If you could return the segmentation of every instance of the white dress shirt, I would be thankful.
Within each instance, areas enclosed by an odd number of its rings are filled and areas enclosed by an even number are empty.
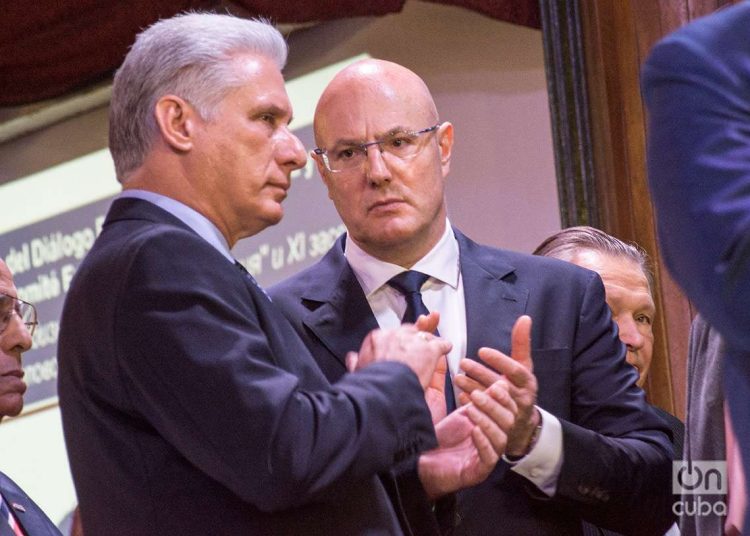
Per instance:
[[[452,342],[453,347],[448,356],[448,368],[452,377],[459,373],[459,361],[466,356],[467,338],[465,298],[459,260],[459,247],[449,222],[446,219],[446,230],[436,245],[410,269],[424,273],[430,277],[422,287],[422,299],[428,310],[440,312],[438,331],[442,337]],[[402,294],[386,284],[393,277],[407,270],[400,266],[379,260],[365,252],[347,235],[345,247],[345,255],[359,282],[380,328],[391,328],[399,326],[406,309],[406,301]],[[512,464],[512,469],[534,483],[539,489],[549,496],[554,495],[562,461],[562,432],[559,419],[538,407],[543,421],[542,430],[535,446],[524,458]]]

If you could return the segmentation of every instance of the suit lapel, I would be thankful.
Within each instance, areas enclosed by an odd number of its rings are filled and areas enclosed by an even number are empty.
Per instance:
[[[309,312],[303,322],[329,351],[344,365],[347,352],[359,350],[365,336],[371,331],[378,328],[377,322],[367,301],[363,291],[353,271],[343,255],[344,234],[319,264],[320,271],[316,272],[302,299],[309,303]]]
[[[464,289],[467,331],[467,357],[475,360],[480,347],[489,346],[509,354],[511,330],[517,318],[524,313],[528,298],[528,289],[520,287],[515,283],[515,268],[503,256],[501,251],[478,245],[454,229],[455,234],[459,244],[461,271]]]
[[[510,334],[516,319],[525,312],[529,290],[515,284],[514,268],[500,251],[478,245],[454,229],[459,244],[461,269],[465,296],[467,331],[467,357],[476,358],[478,349],[483,346],[491,346],[506,353],[510,353]],[[344,365],[346,352],[358,350],[364,337],[372,330],[378,328],[377,322],[355,275],[344,257],[343,248],[345,236],[342,236],[324,258],[307,282],[303,300],[307,302],[309,311],[303,322],[329,351]]]

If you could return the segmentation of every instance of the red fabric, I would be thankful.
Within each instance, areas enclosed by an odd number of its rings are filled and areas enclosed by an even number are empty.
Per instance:
[[[220,9],[228,3],[218,0],[130,0],[126,2],[103,0],[36,0],[29,2],[14,0],[0,0],[0,106],[27,104],[64,94],[110,76],[119,65],[138,32],[160,18],[168,17],[187,9]],[[297,2],[278,0],[235,0],[228,5],[236,6],[237,15],[264,16],[278,23],[298,23],[361,16],[378,16],[401,11],[405,0],[336,0]],[[434,2],[461,6],[500,20],[539,28],[539,9],[537,0],[430,0]]]
[[[541,29],[541,17],[539,3],[538,1],[508,0],[426,0],[435,3],[459,6],[481,13],[492,18],[511,23],[538,29]]]
[[[205,6],[208,2],[192,0],[132,0],[128,2],[114,2],[91,0],[79,0],[64,2],[57,0],[35,0],[31,3],[9,0],[5,2],[0,42],[0,105],[24,104],[60,95],[106,77],[119,65],[138,31],[161,17],[167,17],[185,9]]]
[[[340,19],[361,16],[380,16],[401,11],[406,0],[327,0],[323,2],[294,2],[279,0],[234,0],[234,4],[241,6],[251,14],[265,16],[278,23],[299,23]]]

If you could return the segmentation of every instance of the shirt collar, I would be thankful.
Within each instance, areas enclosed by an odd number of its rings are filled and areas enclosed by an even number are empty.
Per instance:
[[[459,281],[459,248],[450,224],[446,217],[446,227],[444,233],[436,245],[421,259],[410,269],[421,272],[456,289]],[[364,251],[347,234],[345,246],[345,255],[348,261],[368,298],[394,276],[407,270],[403,267],[377,259]]]
[[[217,227],[207,218],[192,208],[172,198],[150,191],[135,189],[128,189],[120,193],[116,198],[134,198],[144,200],[154,204],[173,215],[184,223],[232,262],[236,261],[231,254],[227,241]]]

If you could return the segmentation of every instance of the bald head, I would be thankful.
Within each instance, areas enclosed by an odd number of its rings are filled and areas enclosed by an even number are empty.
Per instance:
[[[407,112],[414,120],[416,124],[428,126],[438,122],[438,113],[432,96],[424,81],[411,70],[392,62],[375,59],[365,59],[357,62],[345,68],[336,75],[324,91],[317,105],[314,120],[314,127],[317,145],[322,146],[326,143],[319,137],[332,131],[333,125],[341,125],[346,118],[363,118],[363,111],[371,107],[391,116],[401,125]]]
[[[349,237],[365,251],[376,258],[408,268],[416,262],[436,244],[445,231],[446,211],[444,194],[445,180],[449,172],[454,129],[449,122],[439,123],[435,103],[424,81],[409,69],[391,62],[369,59],[352,64],[337,74],[325,90],[317,106],[314,121],[315,138],[318,148],[313,154],[317,167],[340,216],[346,225]]]

